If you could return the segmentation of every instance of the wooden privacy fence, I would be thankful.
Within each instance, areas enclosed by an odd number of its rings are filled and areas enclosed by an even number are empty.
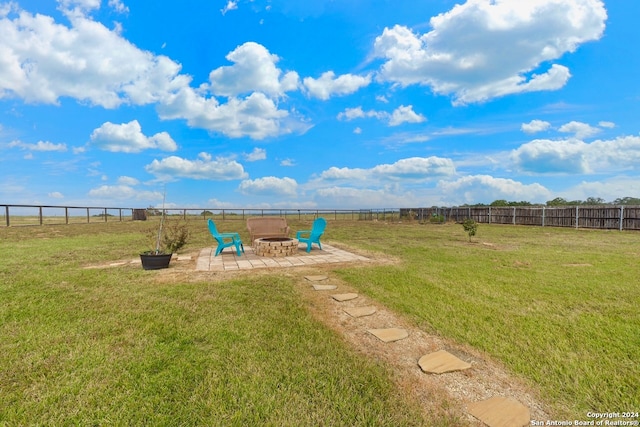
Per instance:
[[[459,207],[441,208],[437,207],[404,209],[400,210],[401,217],[411,217],[415,219],[428,221],[432,218],[440,218],[443,222],[448,220],[459,222],[469,218],[481,223],[545,226],[583,228],[629,230],[640,230],[640,206],[607,206],[600,206],[518,207]]]

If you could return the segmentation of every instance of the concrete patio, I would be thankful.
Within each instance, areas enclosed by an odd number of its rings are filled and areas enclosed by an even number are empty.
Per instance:
[[[287,267],[306,266],[330,263],[335,263],[361,261],[369,261],[368,258],[339,249],[325,243],[322,243],[322,250],[314,247],[310,253],[306,253],[306,245],[303,244],[299,245],[298,253],[294,256],[278,257],[265,257],[257,256],[252,248],[245,246],[245,253],[238,257],[234,248],[228,248],[216,257],[215,255],[215,247],[209,247],[200,251],[196,265],[196,271],[222,271],[243,270],[259,268]]]

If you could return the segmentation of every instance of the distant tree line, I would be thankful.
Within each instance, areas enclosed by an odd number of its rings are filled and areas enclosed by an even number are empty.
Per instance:
[[[618,198],[610,202],[606,202],[604,199],[596,197],[589,197],[585,200],[574,200],[570,201],[558,196],[557,198],[548,201],[543,205],[550,206],[559,206],[596,205],[640,205],[640,198],[628,197]],[[460,206],[469,207],[476,207],[491,206],[495,207],[516,206],[541,206],[544,204],[533,204],[527,201],[509,201],[502,199],[498,199],[489,204],[465,204]]]

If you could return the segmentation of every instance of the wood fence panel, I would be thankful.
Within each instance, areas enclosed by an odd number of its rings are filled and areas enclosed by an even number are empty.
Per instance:
[[[521,207],[516,207],[514,211],[515,213],[515,223],[519,225],[538,226],[547,225],[543,223],[543,221],[545,208]]]
[[[576,213],[575,207],[556,207],[552,208],[545,208],[545,226],[568,227],[575,227],[575,211]]]
[[[500,224],[513,224],[513,217],[514,219],[513,213],[514,211],[512,207],[491,207],[491,223]]]
[[[578,211],[578,227],[586,228],[607,229],[620,229],[620,207],[580,207]]]
[[[623,214],[622,229],[627,230],[640,230],[640,206],[636,206],[630,207],[625,206],[624,209]]]

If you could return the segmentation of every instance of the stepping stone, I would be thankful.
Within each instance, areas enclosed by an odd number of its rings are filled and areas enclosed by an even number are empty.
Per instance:
[[[429,373],[441,374],[447,372],[467,369],[471,368],[471,364],[463,361],[444,350],[442,350],[428,354],[420,358],[418,362],[419,365],[424,372]]]
[[[337,289],[337,285],[327,285],[317,284],[313,284],[312,286],[316,291],[333,290]]]
[[[342,302],[352,300],[357,298],[359,294],[353,293],[347,293],[343,294],[335,294],[330,296],[337,301]]]
[[[498,397],[496,396],[484,401],[473,403],[468,406],[468,413],[482,421],[490,427],[521,427],[530,425],[530,412],[528,408],[512,398]]]
[[[367,306],[365,307],[357,307],[344,309],[345,312],[351,316],[356,318],[361,317],[372,315],[377,311],[375,307],[371,306]]]
[[[322,275],[312,275],[310,276],[305,276],[305,280],[306,279],[310,281],[322,281],[328,279],[328,276]]]
[[[372,329],[367,331],[372,334],[382,341],[386,343],[400,340],[408,337],[408,333],[405,329],[391,328],[386,329]]]

